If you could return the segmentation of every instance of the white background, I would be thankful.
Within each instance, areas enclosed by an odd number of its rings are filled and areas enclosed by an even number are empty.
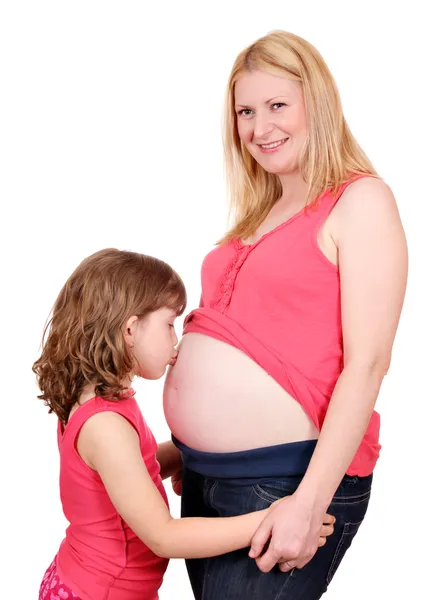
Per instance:
[[[40,580],[66,529],[57,490],[58,463],[54,416],[49,416],[39,400],[31,367],[38,354],[43,325],[59,289],[76,265],[87,255],[106,246],[154,254],[172,264],[184,278],[189,294],[189,310],[198,304],[199,271],[202,258],[224,231],[226,214],[221,141],[221,121],[224,87],[236,54],[248,44],[273,29],[286,29],[306,38],[320,50],[336,78],[342,96],[346,117],[356,137],[397,197],[410,248],[410,280],[390,370],[377,403],[383,420],[381,453],[369,514],[326,597],[337,600],[432,598],[432,481],[433,359],[432,222],[433,96],[430,90],[433,58],[428,2],[261,2],[157,2],[35,1],[3,0],[0,11],[1,276],[1,474],[1,598],[36,599]],[[161,406],[162,382],[137,384],[139,402],[159,442],[169,437]],[[171,561],[161,593],[161,600],[192,598],[182,561]],[[173,515],[179,514],[179,499],[170,493]]]

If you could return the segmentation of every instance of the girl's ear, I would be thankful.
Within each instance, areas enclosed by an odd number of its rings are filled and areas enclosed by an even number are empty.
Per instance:
[[[129,348],[133,348],[135,344],[135,336],[137,328],[138,322],[138,316],[131,316],[125,324],[123,333],[125,342]]]

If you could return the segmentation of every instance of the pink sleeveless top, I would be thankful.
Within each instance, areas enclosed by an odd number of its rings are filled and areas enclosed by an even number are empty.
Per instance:
[[[244,245],[237,239],[216,248],[207,255],[202,266],[202,294],[200,306],[185,318],[184,333],[195,332],[211,336],[232,345],[247,354],[275,379],[286,391],[300,403],[317,428],[321,429],[334,387],[343,369],[343,347],[339,269],[325,257],[318,245],[317,238],[320,228],[345,189],[356,177],[340,187],[335,197],[329,190],[321,195],[316,206],[304,209],[251,245]],[[364,476],[371,474],[379,455],[379,414],[374,411],[365,436],[346,474]]]
[[[97,413],[107,411],[119,413],[128,420],[138,433],[143,459],[152,478],[167,504],[167,499],[160,475],[160,466],[156,459],[157,444],[152,433],[148,427],[134,397],[111,402],[96,396],[82,405],[71,417],[65,428],[58,422],[58,442],[60,454],[60,493],[64,514],[70,524],[57,556],[57,569],[60,579],[82,600],[154,600],[158,598],[158,592],[168,561],[155,555],[135,534],[121,518],[111,502],[99,475],[82,460],[76,448],[77,437],[86,420]]]

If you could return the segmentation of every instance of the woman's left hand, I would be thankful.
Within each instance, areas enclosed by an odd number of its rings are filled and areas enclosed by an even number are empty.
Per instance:
[[[278,504],[262,522],[252,539],[249,556],[255,559],[259,569],[267,574],[277,563],[282,571],[288,571],[294,568],[301,569],[312,559],[319,547],[322,527],[326,520],[323,512],[319,512],[306,505],[295,493]],[[266,552],[261,556],[262,552],[268,541],[269,543]]]

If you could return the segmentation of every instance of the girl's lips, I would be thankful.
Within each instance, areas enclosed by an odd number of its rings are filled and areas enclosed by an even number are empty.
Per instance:
[[[175,355],[169,362],[168,364],[171,366],[172,366],[176,363],[177,359],[177,355]]]

